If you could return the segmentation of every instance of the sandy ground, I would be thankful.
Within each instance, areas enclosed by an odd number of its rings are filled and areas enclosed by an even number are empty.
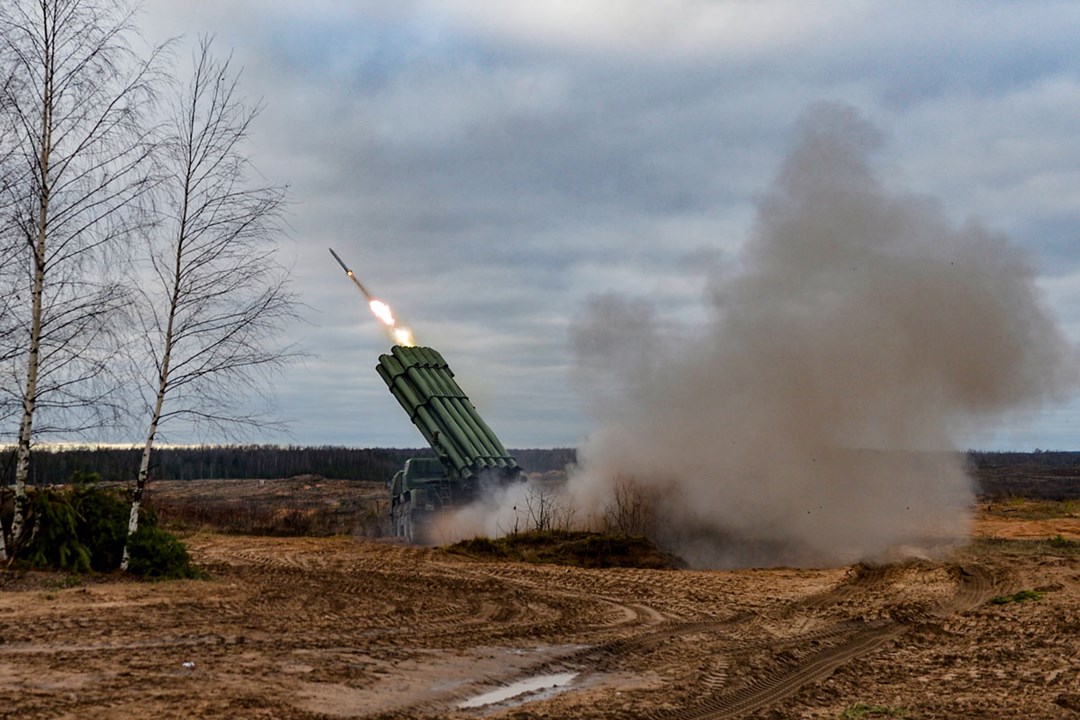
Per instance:
[[[1080,718],[1080,550],[1022,538],[1076,537],[1076,518],[1032,520],[984,516],[974,535],[1006,541],[979,540],[943,562],[920,561],[879,567],[721,571],[587,570],[473,561],[431,550],[346,538],[268,538],[198,534],[187,538],[194,557],[213,577],[207,581],[143,583],[105,578],[74,586],[53,575],[7,580],[0,595],[0,717],[37,718],[814,718],[869,717],[939,718]],[[989,599],[1026,589],[1039,590],[1041,599],[995,605]]]

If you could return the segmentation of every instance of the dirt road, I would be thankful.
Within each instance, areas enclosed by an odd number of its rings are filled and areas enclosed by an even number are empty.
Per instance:
[[[1080,551],[1027,541],[979,541],[945,562],[918,561],[878,568],[716,571],[587,570],[473,561],[433,551],[345,538],[257,538],[206,534],[188,538],[193,554],[213,579],[154,584],[110,580],[63,588],[57,579],[24,578],[0,591],[0,716],[24,718],[474,718],[821,718],[860,717],[951,718],[1080,718]],[[1040,598],[994,605],[989,598],[1037,589]]]

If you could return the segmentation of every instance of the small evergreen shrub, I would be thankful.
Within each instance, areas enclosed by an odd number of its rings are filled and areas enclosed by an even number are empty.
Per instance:
[[[164,579],[205,578],[206,574],[192,564],[190,557],[183,543],[173,535],[161,529],[155,522],[142,523],[129,542],[129,571],[149,579]]]
[[[100,478],[96,473],[86,475],[74,473],[69,491],[72,505],[77,515],[76,536],[81,542],[85,543],[91,554],[91,569],[100,572],[109,571],[120,566],[130,510],[130,499],[122,492],[104,490],[96,485]]]
[[[49,567],[83,573],[91,569],[92,549],[80,540],[78,530],[78,514],[70,498],[63,493],[50,488],[35,493],[30,503],[28,517],[32,518],[33,538],[26,552],[29,563],[35,567]]]
[[[32,493],[27,522],[32,529],[31,539],[22,554],[30,566],[77,572],[107,572],[119,568],[122,559],[130,512],[130,500],[126,493],[97,487],[98,475],[75,473],[69,486],[42,488]],[[140,513],[139,529],[132,538],[129,549],[129,572],[149,578],[160,579],[205,577],[203,573],[191,564],[190,557],[180,540],[160,528],[153,510],[143,507]]]

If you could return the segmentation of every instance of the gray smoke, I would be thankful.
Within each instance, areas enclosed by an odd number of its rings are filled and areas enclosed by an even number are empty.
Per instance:
[[[896,550],[939,548],[966,535],[974,495],[955,440],[1015,410],[1028,408],[1061,394],[1074,380],[1074,358],[1055,321],[1040,303],[1032,269],[1023,253],[1004,237],[973,222],[957,228],[934,199],[886,190],[872,172],[867,157],[879,142],[877,131],[848,107],[815,106],[799,121],[794,148],[760,205],[756,225],[736,265],[708,284],[710,320],[694,333],[668,334],[647,302],[610,295],[595,299],[572,333],[582,378],[591,391],[600,427],[582,447],[568,487],[579,517],[601,517],[610,507],[616,483],[630,478],[657,498],[652,508],[660,538],[697,565],[836,563],[881,558]]]

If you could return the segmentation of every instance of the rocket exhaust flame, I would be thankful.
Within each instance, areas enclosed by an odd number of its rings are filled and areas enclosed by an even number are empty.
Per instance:
[[[390,327],[395,326],[396,322],[393,316],[391,308],[385,303],[379,300],[372,299],[369,304],[371,310],[376,317],[386,325]]]
[[[396,344],[404,346],[414,346],[414,341],[411,329],[398,323],[389,305],[383,301],[376,298],[365,288],[353,272],[336,253],[332,248],[328,248],[331,254],[367,300],[371,311],[381,323],[390,337]]]

